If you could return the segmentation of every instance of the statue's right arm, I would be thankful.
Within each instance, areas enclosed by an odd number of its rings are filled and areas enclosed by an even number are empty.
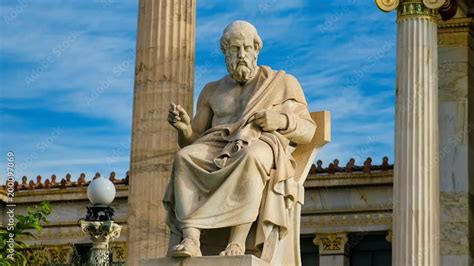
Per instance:
[[[192,119],[190,127],[183,131],[179,130],[178,133],[178,143],[181,148],[191,144],[204,132],[211,127],[213,114],[212,110],[209,104],[209,100],[211,89],[211,84],[207,84],[201,92],[197,102],[196,113],[193,119]]]

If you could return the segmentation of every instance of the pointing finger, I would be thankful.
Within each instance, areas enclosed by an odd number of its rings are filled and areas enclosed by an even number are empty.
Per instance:
[[[176,109],[176,104],[172,102],[171,102],[169,106],[169,110],[171,111],[175,111]]]

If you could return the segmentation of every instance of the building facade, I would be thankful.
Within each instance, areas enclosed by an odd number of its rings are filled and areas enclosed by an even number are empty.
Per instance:
[[[301,242],[303,265],[319,265],[320,260],[351,262],[351,265],[369,265],[364,263],[374,257],[377,261],[390,262],[390,241],[393,170],[393,165],[389,164],[388,158],[384,158],[377,165],[372,164],[372,159],[368,158],[362,165],[356,165],[353,159],[343,166],[336,160],[324,167],[320,160],[312,167],[305,183],[305,204],[302,209],[301,232]],[[23,176],[22,182],[15,182],[15,213],[25,214],[28,208],[43,201],[49,201],[53,209],[52,214],[48,217],[49,223],[44,226],[44,231],[35,239],[21,239],[33,247],[28,256],[33,264],[42,262],[69,263],[82,260],[84,262],[92,245],[88,235],[82,232],[78,222],[86,216],[86,207],[90,205],[87,195],[87,186],[89,182],[83,174],[74,181],[69,174],[58,182],[55,175],[43,181],[39,175],[35,181]],[[117,195],[112,205],[115,211],[114,221],[123,226],[122,235],[111,244],[111,260],[116,263],[124,263],[126,258],[126,239],[128,204],[128,176],[117,178],[112,172],[108,178],[115,184]],[[6,226],[5,204],[2,204],[1,227]],[[5,185],[0,193],[0,201],[7,203]],[[159,198],[156,203],[161,204]]]

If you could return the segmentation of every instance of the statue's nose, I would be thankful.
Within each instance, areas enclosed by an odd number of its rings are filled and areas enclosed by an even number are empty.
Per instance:
[[[243,47],[241,47],[239,48],[238,57],[240,58],[244,58],[244,55],[245,51]]]

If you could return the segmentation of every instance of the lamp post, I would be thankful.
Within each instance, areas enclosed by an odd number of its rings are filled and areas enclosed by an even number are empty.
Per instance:
[[[89,263],[92,265],[101,265],[99,266],[109,265],[109,242],[119,237],[122,228],[123,227],[113,222],[112,218],[114,211],[109,205],[114,200],[116,192],[114,184],[109,179],[98,177],[91,181],[88,187],[87,192],[88,197],[93,206],[91,207],[87,207],[87,215],[84,220],[80,221],[80,225],[83,232],[88,233],[93,243],[93,247],[91,249],[91,255]]]

